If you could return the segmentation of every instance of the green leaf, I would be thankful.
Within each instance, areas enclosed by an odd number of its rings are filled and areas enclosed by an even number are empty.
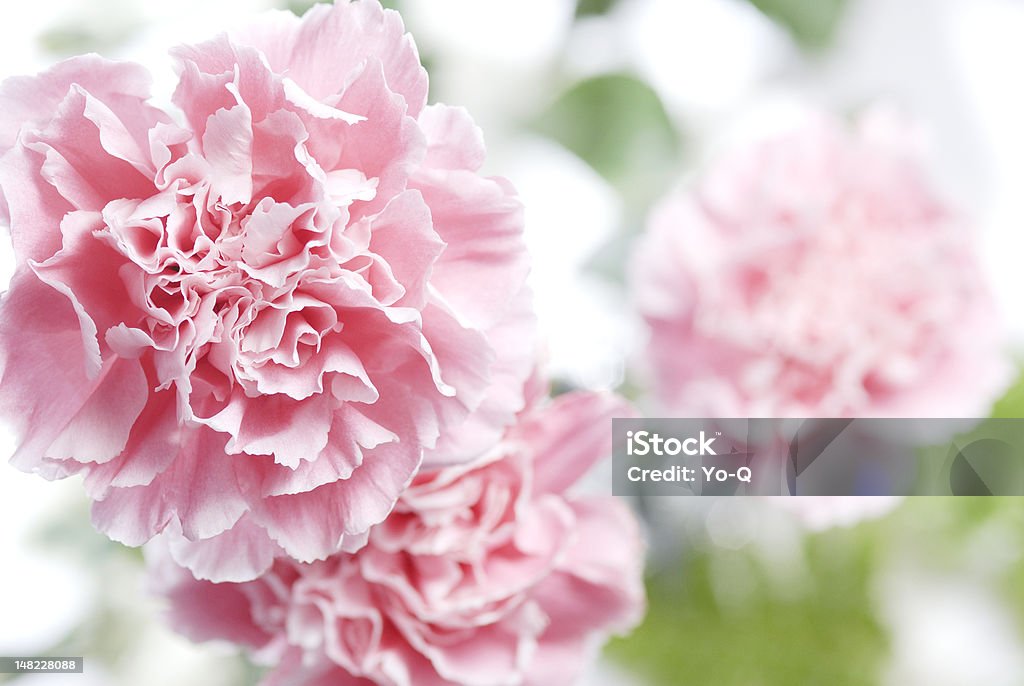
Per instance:
[[[576,7],[576,18],[580,17],[605,14],[610,11],[616,3],[616,0],[578,0]]]
[[[647,85],[633,76],[625,74],[611,74],[594,77],[575,84],[562,94],[533,124],[534,130],[557,141],[576,154],[619,189],[629,204],[643,206],[661,193],[680,164],[681,141],[658,95]]]
[[[828,46],[831,42],[847,5],[847,0],[748,0],[757,8],[787,29],[798,43],[806,49],[818,50]]]

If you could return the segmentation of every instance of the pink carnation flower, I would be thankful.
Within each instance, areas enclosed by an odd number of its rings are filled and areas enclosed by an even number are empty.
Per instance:
[[[839,122],[820,116],[801,129],[741,151],[717,163],[690,190],[667,197],[654,212],[631,265],[636,300],[651,329],[648,355],[661,404],[669,412],[693,416],[850,417],[879,416],[984,416],[1006,377],[1007,366],[1001,354],[998,320],[967,231],[930,182],[904,131],[876,112],[852,132]]]
[[[385,517],[420,465],[470,460],[494,443],[522,407],[521,386],[531,367],[532,318],[523,288],[526,270],[519,202],[507,181],[477,174],[486,154],[480,132],[462,109],[427,104],[427,77],[398,14],[363,0],[316,7],[302,17],[276,12],[235,35],[173,50],[180,79],[172,100],[180,110],[172,115],[148,104],[150,78],[142,67],[86,55],[65,61],[38,76],[9,79],[0,89],[0,208],[11,229],[18,268],[0,315],[3,410],[22,430],[14,465],[54,478],[83,473],[97,527],[118,541],[137,546],[163,530],[180,537],[175,556],[205,578],[247,580],[266,570],[281,551],[302,561],[323,559]]]
[[[638,620],[643,610],[642,551],[635,520],[623,503],[611,497],[570,497],[565,492],[597,460],[610,450],[610,418],[628,411],[621,401],[607,395],[581,393],[559,397],[547,407],[530,410],[495,450],[473,464],[420,474],[386,521],[371,530],[366,548],[307,565],[281,559],[259,580],[238,584],[199,582],[153,548],[153,577],[170,601],[170,622],[194,640],[226,639],[249,647],[258,661],[274,666],[264,686],[385,684],[391,686],[545,686],[569,684],[610,632],[627,630]]]

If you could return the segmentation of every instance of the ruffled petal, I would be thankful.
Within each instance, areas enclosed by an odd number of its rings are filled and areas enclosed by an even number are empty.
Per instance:
[[[29,261],[44,261],[54,255],[61,247],[60,224],[65,215],[75,209],[73,205],[42,177],[42,168],[45,162],[45,155],[36,152],[19,143],[0,158],[0,185],[7,214],[16,263],[19,267]]]
[[[251,604],[244,588],[236,584],[220,583],[198,580],[189,573],[172,562],[166,541],[158,540],[146,549],[147,566],[152,572],[149,581],[150,585],[166,595],[170,602],[166,621],[193,641],[200,642],[216,639],[228,640],[256,649],[270,642],[272,635],[256,626],[252,621]]]
[[[103,227],[100,215],[92,212],[77,211],[67,214],[61,224],[63,248],[46,262],[30,264],[38,278],[69,299],[79,319],[85,349],[90,352],[87,371],[94,376],[109,355],[105,340],[106,331],[127,321],[131,323],[140,318],[140,313],[134,309],[120,274],[127,261],[124,256],[93,235]]]
[[[513,424],[516,416],[527,404],[523,387],[537,363],[536,322],[531,291],[525,288],[510,306],[509,311],[503,319],[484,332],[494,351],[494,358],[489,370],[489,383],[484,396],[477,407],[460,423],[443,434],[435,447],[426,451],[423,465],[428,468],[468,462],[480,456],[497,443],[508,427]]]
[[[482,130],[475,124],[465,108],[439,104],[431,104],[420,113],[418,120],[427,140],[427,153],[423,164],[425,168],[436,170],[459,170],[478,171],[485,161],[486,152]]]
[[[230,528],[219,534],[193,541],[175,532],[164,532],[164,536],[171,555],[176,563],[187,568],[196,579],[211,581],[219,585],[228,582],[242,582],[259,577],[270,569],[276,557],[283,553],[282,549],[270,539],[265,530],[255,524],[251,516],[245,515]]]
[[[240,104],[228,109],[221,109],[211,115],[207,121],[202,140],[203,152],[211,170],[209,180],[214,191],[224,204],[247,203],[252,199],[253,186],[252,177],[253,132],[251,112],[246,105]]]
[[[314,6],[300,18],[287,11],[267,13],[258,21],[233,34],[240,43],[256,47],[265,54],[270,65],[277,72],[286,73],[315,99],[324,101],[341,92],[347,87],[367,59],[375,59],[381,62],[389,89],[403,97],[411,115],[415,117],[427,102],[427,76],[411,37],[406,34],[400,15],[396,12],[383,9],[376,0],[363,0],[359,2],[344,1]]]
[[[353,472],[364,462],[364,451],[371,450],[384,443],[395,442],[399,440],[397,435],[369,419],[352,407],[344,406],[334,416],[327,444],[315,460],[301,462],[294,469],[275,464],[265,467],[261,491],[264,496],[290,495],[310,491],[323,485],[350,478]]]
[[[536,463],[534,488],[536,493],[562,493],[571,487],[598,461],[611,456],[612,440],[612,418],[627,418],[635,416],[635,410],[619,396],[609,393],[572,392],[558,396],[542,411],[526,419],[513,430],[512,436],[529,444]]]
[[[201,420],[213,429],[229,436],[226,448],[230,454],[271,455],[280,464],[294,469],[303,460],[314,460],[325,447],[330,426],[333,400],[329,396],[322,394],[298,401],[281,394],[251,397],[236,389],[226,407],[210,418]]]
[[[99,211],[110,200],[122,198],[144,198],[154,192],[153,180],[141,150],[142,142],[133,140],[124,123],[118,121],[115,113],[79,87],[73,86],[46,125],[37,131],[26,132],[22,139],[25,146],[44,156],[45,160],[41,168],[41,177],[48,182],[77,209]],[[138,111],[129,112],[136,121],[132,128],[144,129],[157,123],[157,117],[138,102]],[[142,171],[121,157],[129,157],[142,167]],[[114,155],[106,146],[122,156]]]
[[[191,541],[213,537],[232,527],[251,506],[236,473],[233,457],[225,453],[225,436],[204,427],[180,429],[177,436],[178,452],[170,467],[146,485],[113,489],[101,500],[93,503],[93,524],[110,537],[127,545],[140,546],[175,521],[179,522],[183,535]]]
[[[60,432],[88,400],[100,380],[86,375],[88,354],[84,347],[79,321],[69,300],[41,281],[29,270],[21,269],[16,274],[0,305],[0,350],[3,364],[0,379],[0,412],[13,421],[21,439],[11,461],[18,469],[40,473],[48,478],[57,478],[68,473],[58,464],[44,460],[44,453]]]
[[[362,533],[385,518],[391,510],[400,493],[406,488],[419,466],[421,449],[417,446],[394,443],[385,443],[365,452],[362,465],[347,479],[324,485],[309,492],[263,499],[256,514],[258,521],[292,558],[306,562],[322,559],[337,551],[346,535]]]
[[[444,170],[422,169],[413,178],[411,186],[420,190],[431,211],[435,230],[446,244],[446,248],[433,267],[432,284],[451,307],[461,313],[467,323],[480,328],[492,326],[504,317],[511,302],[522,289],[529,269],[529,258],[522,237],[523,220],[522,206],[511,186],[503,179],[488,179],[466,170]],[[488,288],[472,288],[465,285],[487,283]]]
[[[72,459],[80,462],[101,463],[109,462],[121,454],[127,443],[134,424],[147,402],[149,389],[144,372],[137,361],[118,359],[107,364],[100,374],[98,382],[86,402],[65,425],[46,450],[45,457],[53,459]]]
[[[74,85],[88,92],[99,101],[133,107],[149,98],[151,77],[145,68],[138,64],[112,61],[94,54],[68,58],[36,76],[18,76],[7,79],[0,86],[0,155],[13,146],[20,131],[43,128]]]
[[[377,215],[372,218],[370,250],[382,258],[391,275],[402,287],[404,294],[397,300],[386,304],[422,309],[426,304],[427,288],[432,272],[432,266],[446,246],[432,227],[431,212],[420,194],[414,191],[406,191],[397,196]]]

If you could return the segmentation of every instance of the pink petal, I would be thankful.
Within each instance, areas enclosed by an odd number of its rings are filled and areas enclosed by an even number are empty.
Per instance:
[[[86,358],[80,325],[70,302],[63,296],[39,280],[31,271],[22,268],[16,274],[0,305],[0,351],[3,355],[3,370],[0,379],[0,412],[13,420],[21,435],[21,442],[10,462],[19,469],[42,473],[51,479],[59,475],[60,469],[44,463],[43,454],[62,429],[87,401],[97,381],[86,376]]]
[[[87,493],[93,499],[102,499],[113,488],[126,488],[150,484],[156,476],[166,470],[177,456],[179,448],[177,440],[178,426],[175,403],[176,399],[172,392],[164,391],[148,397],[148,402],[132,426],[127,443],[118,457],[103,464],[91,465],[86,475],[84,484]]]
[[[315,662],[304,659],[301,650],[292,649],[286,655],[261,682],[261,686],[380,686],[376,681],[355,676],[326,659]],[[403,681],[396,681],[394,686],[412,686],[412,682],[407,679]],[[429,683],[422,681],[423,686],[434,686]],[[417,686],[422,682],[415,682]]]
[[[11,236],[16,262],[20,266],[29,260],[43,261],[49,258],[61,248],[60,223],[64,216],[75,208],[50,184],[42,179],[41,170],[46,157],[19,144],[0,158],[0,184],[7,207]]]
[[[524,397],[524,384],[537,363],[536,340],[536,319],[532,306],[532,293],[525,287],[512,304],[506,317],[485,332],[488,340],[494,348],[495,358],[489,369],[490,381],[485,395],[478,406],[463,421],[441,436],[436,446],[425,453],[424,466],[431,467],[455,464],[472,460],[493,447],[526,404]]]
[[[262,494],[266,496],[288,495],[310,491],[323,485],[350,478],[354,470],[362,464],[364,449],[371,450],[384,443],[398,441],[398,436],[367,418],[351,406],[346,405],[339,409],[334,416],[327,445],[315,460],[301,462],[294,470],[277,464],[267,466],[262,482]]]
[[[415,649],[428,659],[437,676],[458,684],[468,683],[477,686],[502,686],[516,682],[508,677],[522,673],[523,667],[527,664],[535,643],[535,636],[541,632],[543,619],[530,605],[519,610],[519,622],[524,625],[534,624],[532,631],[524,631],[498,624],[486,624],[465,635],[464,640],[459,641],[457,636],[423,636],[418,629],[428,631],[428,627],[404,616],[394,617],[404,636]]]
[[[271,113],[280,110],[285,102],[283,86],[280,79],[268,69],[259,53],[251,48],[234,44],[223,34],[214,39],[195,45],[181,45],[170,51],[177,64],[179,83],[171,100],[185,113],[191,129],[201,139],[205,134],[210,117],[223,109],[230,109],[241,103],[249,108],[252,122],[260,122]]]
[[[611,456],[612,417],[635,417],[635,411],[620,397],[610,393],[573,392],[558,396],[545,408],[532,417],[528,416],[514,431],[515,435],[531,445],[536,464],[534,489],[536,493],[563,493],[597,462]]]
[[[462,170],[452,171],[423,169],[413,178],[411,186],[420,190],[431,211],[435,229],[447,246],[433,268],[432,283],[451,306],[462,314],[468,323],[481,328],[492,326],[504,316],[511,302],[521,290],[529,269],[529,259],[522,237],[523,218],[521,204],[510,185],[503,180],[483,178],[472,172]],[[488,288],[467,288],[466,284],[488,283]]]
[[[293,112],[279,109],[253,125],[253,168],[254,194],[296,207],[308,202],[318,202],[321,196],[317,191],[315,171],[311,171],[312,164],[304,145],[309,135],[301,119]]]
[[[570,503],[576,522],[574,544],[558,565],[562,571],[595,586],[607,588],[617,600],[593,607],[617,618],[610,623],[619,631],[629,628],[642,617],[644,592],[642,581],[642,570],[645,548],[635,516],[622,501],[610,496],[606,497],[579,499]]]
[[[247,203],[252,199],[252,161],[253,147],[252,114],[246,105],[240,104],[228,109],[221,109],[211,115],[207,121],[202,141],[204,155],[211,168],[210,182],[212,189],[224,204]]]
[[[231,454],[272,455],[277,463],[293,468],[304,460],[313,460],[325,447],[330,426],[333,400],[325,394],[315,395],[300,401],[281,395],[247,397],[236,387],[227,406],[215,415],[202,421],[215,430],[230,435],[226,450]]]
[[[199,580],[170,561],[166,546],[156,543],[147,549],[147,565],[154,573],[150,580],[171,601],[167,619],[172,626],[196,643],[215,639],[228,640],[255,648],[266,644],[272,639],[272,635],[261,629],[253,619],[249,599],[243,586],[226,583],[213,583]]]
[[[423,309],[423,331],[427,340],[436,342],[433,349],[439,365],[442,378],[446,384],[456,389],[453,401],[457,401],[460,412],[471,412],[479,406],[490,382],[490,368],[494,360],[494,353],[482,332],[464,326],[446,306],[432,302]]]
[[[94,54],[70,57],[36,76],[19,76],[6,79],[0,87],[0,155],[13,146],[19,131],[37,129],[50,119],[73,85],[77,86],[87,91],[100,101],[125,104],[140,103],[149,97],[151,79],[147,71],[138,64],[114,62]]]
[[[406,189],[410,166],[418,162],[425,150],[425,142],[416,121],[408,115],[406,103],[388,89],[381,63],[372,57],[348,87],[337,104],[338,108],[364,116],[366,120],[353,125],[342,122],[318,120],[305,123],[310,132],[309,151],[326,172],[342,169],[358,169],[365,177],[379,179],[374,199],[353,204],[350,209],[353,219],[379,212],[391,198]]]
[[[57,459],[73,459],[80,462],[106,463],[117,457],[125,447],[134,423],[142,411],[148,398],[148,385],[140,364],[132,360],[115,359],[104,367],[89,398],[67,423],[46,450],[46,457]]]
[[[118,274],[127,261],[123,255],[92,235],[103,227],[101,216],[92,212],[77,211],[67,214],[61,224],[63,248],[46,262],[31,265],[40,279],[68,298],[78,315],[84,345],[91,355],[88,368],[90,374],[97,374],[106,350],[105,339],[100,337],[110,328],[127,321],[134,323],[141,315],[133,306],[124,284]]]
[[[270,569],[276,557],[284,552],[268,536],[266,531],[256,524],[249,515],[245,515],[224,533],[193,541],[172,532],[165,532],[166,541],[171,555],[176,563],[189,569],[195,578],[212,581],[220,585],[226,582],[242,582],[257,578]]]
[[[265,53],[272,68],[279,73],[286,73],[314,98],[324,100],[342,91],[369,58],[381,61],[389,89],[403,96],[411,116],[416,116],[426,103],[427,89],[427,76],[411,38],[406,33],[399,13],[382,9],[379,3],[372,0],[364,2],[338,2],[332,5],[316,5],[299,18],[288,12],[267,13],[258,21],[234,34],[239,42],[256,47]],[[322,68],[324,64],[331,64],[329,69]]]
[[[204,427],[181,429],[178,433],[178,452],[170,468],[145,485],[111,490],[106,497],[93,505],[93,524],[111,538],[127,545],[138,546],[152,538],[174,520],[180,521],[183,534],[191,540],[209,538],[230,529],[249,508],[248,499],[237,477],[232,456],[225,454],[225,437]]]
[[[331,390],[334,396],[340,400],[373,403],[379,396],[357,355],[335,335],[323,343],[319,351],[313,353],[297,367],[293,368],[270,362],[253,371],[259,392],[269,394],[283,394],[293,399],[301,401],[324,391],[323,377],[328,374],[332,381]],[[338,383],[333,383],[339,377],[345,378]]]
[[[405,289],[405,295],[394,304],[422,309],[425,304],[432,265],[446,247],[431,226],[431,212],[419,193],[411,190],[398,195],[377,215],[371,219],[372,235],[370,249],[384,259],[396,279]]]
[[[350,478],[325,485],[306,493],[265,498],[261,501],[257,515],[258,521],[291,557],[306,562],[322,559],[337,551],[345,535],[362,533],[385,518],[391,510],[400,493],[407,486],[420,464],[419,446],[385,443],[365,452],[362,465],[353,472]]]
[[[78,209],[99,210],[110,200],[122,198],[145,198],[154,192],[151,173],[142,173],[135,166],[112,154],[104,146],[103,127],[108,129],[107,143],[115,146],[123,140],[111,144],[109,130],[121,125],[105,121],[114,117],[109,110],[98,105],[89,94],[77,87],[73,87],[65,99],[60,103],[45,127],[38,131],[25,134],[22,140],[27,147],[46,157],[40,174]],[[137,111],[129,113],[132,118],[155,125],[156,119],[140,103],[136,103]],[[124,156],[137,157],[142,153],[134,150],[126,150],[121,152]],[[91,120],[90,116],[100,119],[100,125]]]
[[[485,163],[486,153],[482,131],[474,122],[466,109],[442,104],[427,105],[417,119],[427,138],[427,154],[423,164],[427,168],[438,170],[461,170],[476,171]]]

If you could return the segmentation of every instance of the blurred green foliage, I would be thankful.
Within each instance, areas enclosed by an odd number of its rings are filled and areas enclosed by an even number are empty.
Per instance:
[[[575,13],[577,18],[585,16],[605,14],[613,8],[618,0],[577,0],[576,9]]]
[[[589,272],[613,283],[622,283],[625,278],[625,255],[649,208],[668,188],[678,175],[683,163],[684,139],[670,118],[661,99],[648,84],[630,74],[617,73],[599,75],[571,84],[532,123],[533,130],[554,140],[578,156],[614,187],[623,202],[624,215],[620,226],[607,242],[595,251],[586,267]]]
[[[1013,497],[919,497],[907,499],[895,512],[881,519],[807,535],[797,551],[784,551],[795,563],[788,579],[779,579],[777,556],[765,556],[763,547],[754,542],[734,551],[705,542],[690,541],[680,562],[665,565],[648,580],[649,610],[643,624],[632,635],[609,644],[607,656],[648,680],[651,686],[790,686],[797,684],[860,686],[875,685],[891,656],[889,628],[881,621],[887,576],[895,570],[925,582],[979,585],[1006,603],[1020,628],[1024,628],[1024,499]]]
[[[616,187],[629,205],[644,206],[660,195],[680,164],[681,138],[672,123],[659,97],[649,85],[629,74],[604,74],[575,83],[560,95],[534,122],[533,129],[557,141],[581,158]]]
[[[608,655],[648,679],[653,686],[680,686],[713,684],[717,686],[791,686],[795,684],[828,684],[832,686],[867,686],[877,683],[877,674],[887,654],[887,640],[873,613],[869,596],[873,526],[838,530],[807,538],[802,552],[810,574],[781,582],[752,547],[732,551],[707,545],[691,550],[677,567],[652,577],[648,583],[649,609],[643,625],[630,636],[610,644]]]
[[[93,32],[69,27],[63,27],[50,30],[40,35],[38,40],[41,49],[51,54],[60,56],[81,54],[91,52],[101,52],[108,46],[107,42],[96,36]]]
[[[803,47],[810,50],[819,50],[829,45],[842,19],[848,0],[748,0],[753,5],[787,29],[797,42]]]
[[[101,54],[108,54],[116,50],[135,36],[141,25],[130,17],[122,17],[117,21],[110,21],[102,27],[91,25],[83,25],[74,21],[66,21],[55,26],[39,35],[38,40],[40,49],[54,56],[67,57],[93,52]]]
[[[327,1],[325,0],[288,0],[283,3],[283,8],[290,11],[298,16],[302,16],[308,10],[315,5]]]

